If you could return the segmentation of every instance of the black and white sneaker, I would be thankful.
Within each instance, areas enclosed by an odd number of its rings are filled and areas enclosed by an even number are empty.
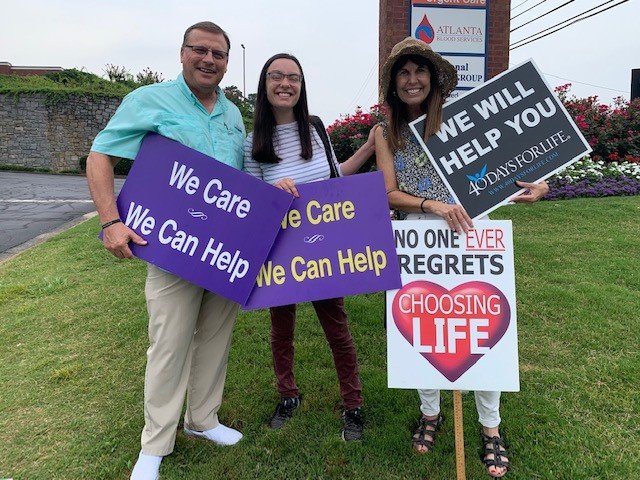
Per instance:
[[[357,441],[362,440],[364,423],[363,418],[362,411],[360,407],[348,410],[345,410],[343,414],[344,428],[342,432],[342,439],[347,442],[350,441]]]
[[[269,423],[270,428],[275,429],[279,429],[284,426],[287,421],[291,418],[295,409],[299,407],[301,401],[300,397],[282,397],[280,401],[277,405],[274,413]]]

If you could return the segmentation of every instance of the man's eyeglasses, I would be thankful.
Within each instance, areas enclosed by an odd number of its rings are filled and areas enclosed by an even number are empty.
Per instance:
[[[285,77],[292,83],[300,83],[302,79],[302,74],[285,74],[281,72],[277,71],[273,71],[266,74],[270,79],[276,82],[281,82]]]
[[[183,45],[189,48],[196,54],[200,56],[206,56],[210,51],[213,58],[219,61],[226,59],[228,56],[228,52],[225,52],[217,50],[210,49],[203,46],[191,45]]]

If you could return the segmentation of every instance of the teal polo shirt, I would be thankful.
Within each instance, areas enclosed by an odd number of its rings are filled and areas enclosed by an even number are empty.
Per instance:
[[[217,88],[218,98],[213,111],[209,113],[188,87],[181,73],[176,80],[159,83],[139,88],[126,96],[107,125],[95,138],[91,150],[111,156],[134,159],[137,154],[146,133],[155,132],[212,157],[223,163],[241,170],[243,165],[243,146],[245,131],[241,114],[237,107],[225,97],[221,87]]]

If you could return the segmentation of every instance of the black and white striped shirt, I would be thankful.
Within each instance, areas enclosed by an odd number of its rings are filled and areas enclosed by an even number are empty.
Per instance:
[[[313,155],[311,159],[306,160],[301,157],[301,146],[299,138],[297,122],[276,125],[274,133],[274,149],[277,156],[283,160],[276,164],[260,163],[253,159],[251,155],[253,139],[253,133],[249,134],[244,143],[244,170],[251,175],[272,184],[283,178],[292,178],[297,185],[330,178],[330,170],[324,146],[315,128],[310,125]],[[332,148],[332,158],[339,173],[340,168],[336,160],[335,155]]]

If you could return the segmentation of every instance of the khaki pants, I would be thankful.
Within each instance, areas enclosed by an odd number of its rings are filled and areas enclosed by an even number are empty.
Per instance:
[[[163,456],[170,454],[174,447],[177,427],[186,391],[187,401],[184,423],[189,429],[202,431],[214,428],[219,424],[217,414],[221,404],[232,332],[239,305],[149,264],[145,290],[149,320],[148,332],[150,344],[147,354],[147,364],[145,376],[144,401],[145,425],[141,437],[142,450],[145,454]]]

